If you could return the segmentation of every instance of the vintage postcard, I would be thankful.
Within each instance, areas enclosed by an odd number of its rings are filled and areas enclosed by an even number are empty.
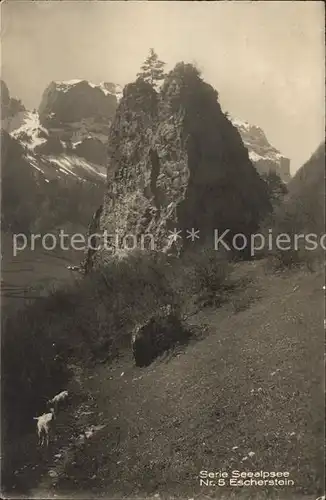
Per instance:
[[[5,0],[1,5],[1,498],[15,499],[204,500],[325,500],[324,479],[325,267],[325,77],[324,2],[315,1],[23,1]]]

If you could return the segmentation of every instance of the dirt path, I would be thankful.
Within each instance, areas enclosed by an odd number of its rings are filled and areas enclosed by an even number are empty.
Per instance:
[[[134,367],[131,357],[126,356],[112,365],[100,365],[91,373],[80,373],[80,383],[84,394],[88,395],[86,406],[76,406],[72,433],[76,436],[54,466],[56,477],[45,476],[29,498],[77,495],[81,497],[133,498],[241,498],[245,499],[284,498],[314,500],[321,494],[322,482],[323,395],[320,383],[323,371],[323,275],[298,273],[288,277],[266,277],[259,283],[261,299],[236,315],[232,303],[220,309],[203,311],[190,319],[194,325],[208,329],[206,337],[175,356],[155,361],[150,367],[143,369]],[[288,471],[295,485],[265,488],[216,488],[200,485],[198,475],[201,470],[230,472],[234,470]],[[103,425],[89,437],[78,443],[80,429]]]

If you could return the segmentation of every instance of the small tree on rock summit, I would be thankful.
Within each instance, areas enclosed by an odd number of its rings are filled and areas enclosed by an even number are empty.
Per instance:
[[[164,70],[165,63],[158,59],[158,55],[155,52],[151,47],[149,56],[146,59],[141,67],[141,71],[137,75],[138,78],[140,78],[149,83],[155,88],[156,88],[159,82],[164,79],[165,75]]]

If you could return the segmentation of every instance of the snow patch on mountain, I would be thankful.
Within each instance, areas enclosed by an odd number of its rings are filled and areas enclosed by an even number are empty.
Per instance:
[[[248,122],[240,120],[241,119],[236,118],[232,118],[231,120],[233,124],[234,125],[238,128],[241,128],[249,130],[251,126]]]
[[[98,165],[93,164],[77,156],[64,154],[55,156],[53,155],[35,155],[31,152],[26,154],[26,159],[31,167],[42,173],[46,180],[50,180],[63,178],[62,173],[64,177],[69,176],[77,180],[84,182],[88,181],[100,183],[104,182],[106,178],[106,168]]]
[[[260,174],[267,173],[274,170],[284,182],[288,182],[290,179],[290,160],[283,155],[274,147],[269,143],[263,130],[259,126],[250,124],[237,118],[231,118],[231,121],[238,130],[245,146],[248,149],[249,157]]]
[[[61,81],[55,81],[56,86],[58,90],[62,91],[64,93],[68,92],[71,88],[83,82],[87,84],[92,88],[97,88],[101,90],[105,95],[115,95],[118,101],[122,98],[122,88],[120,85],[107,82],[101,82],[98,84],[93,83],[89,81],[81,79],[71,79],[73,80]]]
[[[17,128],[11,132],[12,137],[20,141],[24,146],[30,150],[34,150],[38,146],[46,142],[48,135],[48,131],[41,125],[39,120],[39,116],[37,112],[32,112],[28,111],[23,113],[22,120],[22,124]]]
[[[90,175],[90,176],[95,178],[97,177],[105,181],[106,175],[106,167],[99,166],[91,163],[77,156],[69,155],[61,155],[59,156],[48,156],[47,158],[50,163],[58,167],[62,171],[66,173],[71,174],[82,179]]]

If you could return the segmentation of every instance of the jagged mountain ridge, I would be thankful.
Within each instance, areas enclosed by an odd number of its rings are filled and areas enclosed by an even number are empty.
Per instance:
[[[17,140],[23,145],[25,158],[32,168],[42,173],[46,180],[61,179],[85,180],[98,183],[104,182],[106,178],[107,150],[109,142],[109,153],[114,150],[116,137],[112,132],[112,123],[122,96],[121,88],[115,84],[105,83],[96,85],[85,80],[60,81],[50,83],[43,95],[39,111],[33,111],[20,110],[12,116],[2,117],[2,126]],[[271,169],[276,171],[285,182],[289,179],[289,160],[285,158],[274,148],[268,142],[264,133],[260,128],[235,119],[231,119],[232,123],[238,130],[246,148],[249,152],[249,157],[259,173],[265,172]],[[89,100],[84,115],[79,110],[78,121],[74,112],[69,116],[68,112],[67,99],[74,103],[75,108],[80,102],[85,100],[85,93],[91,96],[96,91],[97,99],[110,98],[111,108],[102,110],[102,115],[97,114],[97,105],[92,111],[89,105]],[[109,161],[108,178],[112,179],[113,171],[117,168],[118,162]],[[58,111],[65,103],[65,121],[58,118]],[[185,177],[187,174],[183,171],[181,184],[186,181]],[[176,176],[180,174],[174,173],[174,185],[178,183]],[[171,161],[170,170],[173,169],[173,161]],[[112,190],[120,190],[117,186]]]
[[[37,111],[19,110],[16,114],[2,116],[2,128],[11,134],[23,147],[26,160],[32,168],[37,170],[43,174],[46,180],[65,179],[69,178],[81,181],[89,181],[97,183],[105,183],[106,175],[106,144],[110,121],[98,124],[95,109],[92,116],[89,107],[87,117],[82,117],[79,122],[73,122],[74,115],[67,124],[61,123],[61,127],[53,128],[42,125],[40,115]],[[70,95],[75,93],[75,87],[79,88],[82,83],[82,93],[88,92],[92,95],[94,90],[103,97],[110,96],[114,109],[117,104],[119,96],[119,87],[108,83],[97,86],[86,81],[74,81],[70,82],[54,82],[49,86],[53,93],[53,88],[59,88],[58,92]],[[3,83],[5,91],[2,95],[6,103],[10,99],[8,87]],[[43,96],[43,109],[50,109],[49,104]],[[80,102],[75,100],[74,106],[80,110]],[[56,99],[52,102],[55,106]],[[80,98],[80,89],[78,93]]]
[[[25,146],[31,152],[44,155],[57,155],[74,156],[82,158],[89,162],[103,167],[106,166],[106,148],[110,125],[121,95],[121,88],[117,85],[110,83],[102,83],[98,85],[82,80],[73,80],[61,82],[51,82],[44,92],[38,111],[21,111],[10,117],[2,116],[2,127]],[[101,176],[105,170],[101,169]]]
[[[121,90],[119,86],[112,83],[103,82],[98,85],[85,80],[72,80],[68,81],[52,81],[43,93],[40,104],[38,109],[41,123],[49,128],[55,128],[67,124],[77,122],[83,119],[95,117],[100,121],[104,119],[106,122],[114,116]]]
[[[41,124],[47,128],[51,137],[55,140],[59,141],[75,151],[74,153],[90,161],[106,165],[106,146],[109,129],[121,95],[121,87],[112,83],[103,82],[98,85],[84,80],[69,80],[71,81],[52,82],[44,91],[38,111]]]
[[[107,162],[107,143],[110,127],[115,111],[122,96],[122,89],[118,84],[104,82],[97,84],[83,80],[75,80],[51,82],[44,92],[38,111],[27,111],[17,99],[10,98],[9,91],[5,83],[1,82],[2,98],[2,127],[27,148],[37,154],[64,155],[80,157],[93,164],[105,167]],[[264,133],[261,128],[232,117],[232,122],[237,128],[245,145],[249,152],[250,159],[260,174],[273,170],[287,183],[290,179],[290,160],[286,158],[275,148],[269,144]],[[11,100],[20,103],[20,107],[14,106],[10,113],[6,111]],[[101,110],[101,114],[97,114],[99,103],[104,103],[107,97],[109,103]],[[104,169],[100,169],[100,177],[104,176]],[[60,118],[64,109],[64,121]]]
[[[130,233],[137,236],[148,233],[153,234],[158,249],[168,251],[175,246],[184,247],[190,242],[185,240],[179,245],[166,238],[169,231],[178,228],[184,232],[193,228],[201,229],[201,239],[212,245],[213,228],[229,228],[235,232],[249,233],[256,227],[262,215],[270,209],[266,186],[251,163],[238,131],[222,111],[217,99],[218,93],[201,79],[196,69],[190,65],[180,63],[166,78],[159,94],[148,84],[140,79],[126,86],[110,130],[108,154],[108,177],[111,176],[99,224],[101,230],[116,231],[123,235]]]
[[[277,173],[283,182],[288,183],[291,177],[290,172],[290,160],[283,155],[274,147],[269,143],[263,130],[258,126],[250,124],[247,122],[235,118],[231,121],[238,129],[244,144],[248,150],[250,159],[260,174],[265,174],[272,170]]]
[[[71,221],[86,226],[90,217],[100,202],[103,193],[106,177],[106,151],[102,161],[93,161],[93,157],[84,158],[88,152],[87,148],[81,155],[69,140],[63,141],[40,123],[38,111],[27,111],[23,108],[10,115],[1,116],[1,147],[3,191],[2,206],[2,222],[4,230],[13,230],[17,229],[27,231],[38,229],[50,229],[55,225]],[[7,103],[10,90],[5,87],[7,93],[0,95]],[[69,197],[75,202],[70,207],[69,203]]]

